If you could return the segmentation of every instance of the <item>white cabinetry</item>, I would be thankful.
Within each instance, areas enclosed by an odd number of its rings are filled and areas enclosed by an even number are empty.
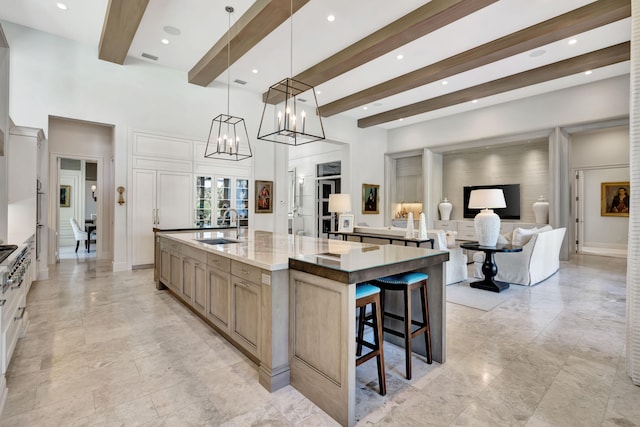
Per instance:
[[[434,220],[434,229],[438,229],[448,231],[457,231],[456,240],[468,240],[473,241],[477,240],[475,233],[474,220],[451,220],[447,221],[439,220]],[[512,232],[516,228],[526,228],[526,229],[535,227],[539,228],[547,224],[524,223],[518,222],[509,222],[501,221],[501,225],[500,234],[507,234]]]
[[[248,225],[248,179],[243,177],[205,176],[197,174],[196,179],[195,210],[195,227],[206,227],[220,225],[234,225],[238,219],[226,210],[233,208],[237,210],[242,225]]]
[[[132,234],[133,250],[132,265],[139,265],[154,264],[154,242],[153,228],[187,228],[192,226],[191,192],[187,190],[191,187],[192,177],[191,173],[133,169],[132,196]]]

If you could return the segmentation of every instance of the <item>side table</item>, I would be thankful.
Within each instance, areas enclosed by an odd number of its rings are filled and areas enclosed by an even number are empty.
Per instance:
[[[464,249],[479,251],[483,251],[485,255],[484,261],[482,267],[482,271],[485,279],[470,283],[470,287],[496,292],[498,293],[510,287],[509,283],[498,281],[494,279],[498,271],[497,265],[495,264],[494,257],[494,253],[521,252],[523,247],[509,244],[498,244],[495,246],[481,246],[476,242],[471,243],[463,243],[459,246]]]

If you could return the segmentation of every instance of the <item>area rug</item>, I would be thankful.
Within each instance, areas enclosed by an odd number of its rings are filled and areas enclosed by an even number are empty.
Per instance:
[[[504,290],[499,293],[469,287],[469,281],[446,286],[446,301],[449,302],[485,311],[489,311],[504,302],[523,291],[525,287],[518,285],[511,285],[508,289]]]

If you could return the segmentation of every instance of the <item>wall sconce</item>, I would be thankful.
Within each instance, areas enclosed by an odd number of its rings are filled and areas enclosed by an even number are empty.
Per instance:
[[[92,196],[95,202],[96,201],[97,203],[97,198],[95,193],[97,189],[97,187],[94,183],[93,185],[91,185]]]
[[[126,189],[122,186],[118,186],[120,187],[117,187],[117,191],[119,194],[118,203],[119,205],[123,205],[125,202],[124,197],[123,199],[123,194],[125,190]]]

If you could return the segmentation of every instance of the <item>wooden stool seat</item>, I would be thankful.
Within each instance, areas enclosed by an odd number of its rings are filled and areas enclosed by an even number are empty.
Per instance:
[[[357,284],[356,291],[356,306],[359,310],[358,333],[356,337],[357,347],[356,367],[367,361],[375,357],[377,361],[377,365],[379,386],[379,392],[382,396],[386,394],[386,377],[384,367],[384,356],[381,309],[380,288],[367,283]],[[365,323],[373,328],[374,343],[371,343],[364,340],[364,327]],[[370,303],[372,306],[371,315],[367,317],[366,312],[366,308]],[[372,350],[361,356],[363,346]]]
[[[405,347],[406,378],[411,380],[412,372],[412,366],[411,362],[412,350],[412,339],[419,335],[423,334],[425,338],[427,361],[428,365],[432,363],[432,355],[430,329],[428,306],[427,289],[427,283],[428,275],[420,272],[410,272],[379,278],[374,281],[375,285],[380,287],[382,291],[381,296],[383,331],[404,339]],[[385,291],[402,291],[404,299],[404,315],[399,315],[394,313],[386,312],[384,308]],[[411,292],[416,289],[420,290],[421,311],[423,319],[419,321],[412,319],[411,314]],[[403,322],[403,329],[400,331],[384,326],[384,317],[389,317]],[[417,329],[413,330],[413,326],[417,326]]]

